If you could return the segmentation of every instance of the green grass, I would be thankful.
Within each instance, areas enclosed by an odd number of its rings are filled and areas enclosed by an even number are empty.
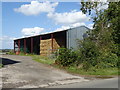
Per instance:
[[[25,53],[27,54],[23,53],[25,52],[20,52],[19,55],[22,56],[33,56],[34,54]],[[8,52],[10,53],[6,53],[9,55],[17,55],[13,52]]]
[[[58,65],[56,65],[54,64],[55,60],[50,59],[47,57],[36,55],[34,55],[32,56],[33,60],[34,60],[40,63],[51,65],[56,68],[62,69],[68,72],[73,74],[86,75],[107,75],[105,76],[114,75],[118,75],[118,68],[113,68],[99,69],[94,69],[94,68],[87,71],[84,70],[73,66],[69,67],[61,67]]]
[[[19,55],[24,56],[30,56],[34,54],[28,54],[30,53],[25,54],[24,52],[20,52]],[[16,55],[16,53],[12,51],[6,53],[9,55]]]
[[[118,68],[113,68],[99,69],[93,69],[86,71],[82,69],[79,69],[75,67],[68,67],[70,68],[66,68],[66,69],[68,72],[77,74],[82,75],[118,75]],[[119,72],[119,74],[120,74],[120,73]]]
[[[35,54],[31,54],[27,53],[26,54],[22,52],[20,52],[19,55],[22,56],[33,56]]]
[[[40,63],[51,65],[56,68],[62,69],[70,73],[82,75],[107,75],[105,76],[112,75],[118,75],[118,68],[113,68],[99,69],[94,69],[94,68],[87,71],[84,70],[73,66],[69,67],[60,67],[59,65],[55,65],[55,63],[54,65],[55,59],[50,59],[50,58],[38,55],[30,54],[25,55],[24,53],[20,53],[19,55],[24,56],[31,56],[33,60],[34,60]],[[0,66],[1,68],[2,66],[3,65]],[[119,74],[120,76],[120,71]]]
[[[47,57],[42,56],[38,55],[34,55],[32,56],[33,60],[34,60],[41,63],[50,65],[54,63],[55,61],[56,60],[50,59]]]
[[[0,68],[4,67],[2,66],[4,65],[0,64]]]

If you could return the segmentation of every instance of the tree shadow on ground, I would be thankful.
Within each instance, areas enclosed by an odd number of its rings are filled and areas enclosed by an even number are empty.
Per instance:
[[[6,58],[0,58],[0,64],[5,65],[13,64],[20,63],[20,61],[17,61]]]

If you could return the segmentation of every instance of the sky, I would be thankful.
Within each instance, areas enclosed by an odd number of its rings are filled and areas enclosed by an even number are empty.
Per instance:
[[[92,29],[93,23],[88,15],[81,13],[83,12],[79,10],[81,6],[79,2],[52,2],[46,1],[44,2],[32,1],[30,2],[2,2],[2,35],[0,35],[0,42],[2,42],[2,49],[13,49],[13,40],[17,38],[29,36],[36,35],[49,32],[58,31],[71,28],[76,27],[83,25],[87,26],[87,27]]]

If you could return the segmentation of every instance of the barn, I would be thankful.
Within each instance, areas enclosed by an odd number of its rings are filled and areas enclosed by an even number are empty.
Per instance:
[[[79,26],[79,27],[67,29],[67,30],[58,31],[49,33],[43,34],[38,35],[29,37],[19,38],[14,40],[14,52],[18,54],[21,52],[27,53],[36,54],[44,56],[47,56],[56,51],[61,47],[70,48],[77,49],[77,39],[81,39],[80,40],[87,36],[86,31],[87,31],[91,30],[85,26]]]

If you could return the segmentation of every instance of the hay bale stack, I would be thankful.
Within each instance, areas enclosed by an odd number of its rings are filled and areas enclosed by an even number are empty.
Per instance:
[[[51,39],[47,39],[45,40],[41,40],[40,43],[40,55],[45,56],[47,55],[48,51],[48,50],[52,48],[51,45]]]
[[[60,48],[60,47],[55,38],[53,40],[53,49],[57,49]]]
[[[53,51],[52,48],[52,39],[48,39],[42,40],[40,42],[40,55],[45,56],[49,55],[53,52],[52,51],[54,52],[55,51],[60,47],[55,38],[53,40]]]

